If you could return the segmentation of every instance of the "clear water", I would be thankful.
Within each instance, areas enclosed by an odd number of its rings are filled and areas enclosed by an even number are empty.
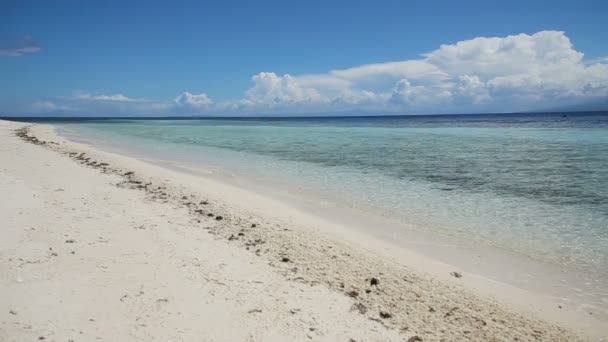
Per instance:
[[[248,173],[286,181],[296,186],[315,188],[352,207],[365,208],[415,226],[497,246],[539,259],[605,273],[608,265],[608,113],[570,114],[463,115],[410,117],[302,118],[151,120],[91,120],[64,122],[67,127],[118,146],[127,145],[169,160],[198,162],[202,161],[244,174]]]

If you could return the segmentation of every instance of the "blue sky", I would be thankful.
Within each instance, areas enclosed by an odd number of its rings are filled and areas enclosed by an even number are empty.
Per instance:
[[[7,115],[189,115],[290,114],[322,112],[387,112],[408,114],[478,112],[507,112],[602,101],[608,97],[608,1],[242,1],[188,2],[118,1],[1,1],[0,10],[0,111]]]

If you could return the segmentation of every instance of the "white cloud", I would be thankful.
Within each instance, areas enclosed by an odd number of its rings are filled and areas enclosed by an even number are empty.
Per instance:
[[[418,59],[384,63],[368,64],[345,69],[332,70],[325,74],[291,75],[278,76],[271,72],[261,73],[253,77],[254,85],[246,94],[245,100],[241,100],[238,107],[242,110],[263,108],[287,110],[325,110],[362,109],[405,112],[445,112],[451,105],[459,111],[508,111],[552,106],[555,102],[580,101],[608,96],[608,67],[601,59],[596,63],[583,63],[583,53],[575,50],[569,38],[562,31],[542,31],[531,35],[521,34],[504,37],[481,37],[441,46]]]
[[[210,106],[213,102],[208,96],[208,95],[204,93],[198,94],[193,94],[189,92],[184,92],[175,98],[174,101],[178,106],[186,106],[198,108],[205,108]]]
[[[332,76],[356,82],[368,81],[375,82],[382,78],[395,79],[430,80],[434,81],[447,79],[449,76],[434,65],[424,60],[407,60],[409,61],[392,62],[373,64],[369,64],[342,70],[334,70],[330,72]]]
[[[254,86],[247,91],[244,101],[242,103],[253,107],[270,108],[281,107],[295,105],[307,105],[324,103],[326,99],[315,88],[303,86],[298,80],[288,74],[279,76],[272,72],[262,72],[252,77]]]
[[[443,45],[438,49],[429,53],[425,54],[426,60],[452,76],[474,75],[486,80],[496,77],[537,71],[558,64],[577,64],[582,60],[583,54],[573,49],[571,42],[562,31],[543,31],[533,35],[521,34],[507,37],[479,38],[463,41],[449,45]]]
[[[121,102],[143,102],[148,100],[131,98],[127,96],[122,94],[106,95],[94,95],[87,93],[79,93],[72,97],[75,100],[94,101]]]
[[[42,50],[39,47],[35,46],[28,46],[30,47],[12,48],[0,48],[0,56],[10,56],[17,57],[29,54],[33,54],[38,52]]]
[[[486,84],[480,80],[478,76],[463,75],[458,77],[459,82],[456,89],[458,94],[462,97],[466,99],[470,99],[470,102],[475,105],[487,103],[491,101],[491,97],[489,93],[489,90]]]
[[[214,102],[205,94],[182,93],[172,101],[160,101],[130,98],[123,94],[109,95],[80,94],[71,99],[84,108],[83,102],[92,103],[104,110],[125,113],[132,111],[145,115],[149,112],[168,115],[177,113],[210,114],[275,113],[279,114],[325,112],[350,110],[387,111],[402,113],[491,112],[505,112],[553,107],[557,104],[580,103],[608,98],[608,65],[603,58],[585,62],[583,53],[576,50],[563,31],[542,31],[531,35],[521,34],[503,37],[481,37],[443,45],[417,59],[364,65],[343,69],[332,70],[322,74],[284,75],[280,76],[273,72],[260,72],[252,77],[253,86],[246,91],[243,98],[230,101]]]
[[[135,115],[165,115],[175,108],[175,104],[167,101],[161,101],[137,98],[132,98],[122,94],[114,94],[110,95],[98,94],[92,94],[84,92],[78,92],[70,96],[58,97],[35,101],[27,105],[21,106],[20,111],[29,114],[65,114],[105,116],[124,115],[124,116]]]
[[[390,102],[399,108],[403,105],[414,108],[425,108],[429,106],[444,105],[451,103],[453,95],[448,86],[446,87],[436,86],[434,87],[418,85],[412,85],[407,79],[403,79],[398,81],[394,90],[390,98]]]
[[[19,36],[3,34],[0,37],[0,56],[7,56],[18,57],[29,54],[33,54],[37,53],[42,50],[32,38],[31,36]]]

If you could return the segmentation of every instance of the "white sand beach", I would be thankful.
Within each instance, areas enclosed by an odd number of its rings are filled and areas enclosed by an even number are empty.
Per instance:
[[[281,201],[203,176],[179,172],[123,155],[106,152],[85,144],[68,141],[55,133],[53,126],[0,121],[0,230],[0,341],[96,341],[412,341],[599,341],[608,336],[607,321],[560,305],[550,299],[464,272],[446,264],[405,249],[395,247],[341,225],[329,222]]]

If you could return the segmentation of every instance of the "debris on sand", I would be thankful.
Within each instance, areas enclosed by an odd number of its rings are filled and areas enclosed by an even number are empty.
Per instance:
[[[385,311],[381,311],[380,310],[379,315],[382,319],[388,319],[392,317],[392,314],[389,313]]]
[[[346,293],[349,297],[356,298],[359,296],[359,292],[355,290],[351,290]]]
[[[455,277],[457,278],[461,278],[462,276],[463,275],[459,272],[455,271],[453,272],[450,273],[450,274]]]

